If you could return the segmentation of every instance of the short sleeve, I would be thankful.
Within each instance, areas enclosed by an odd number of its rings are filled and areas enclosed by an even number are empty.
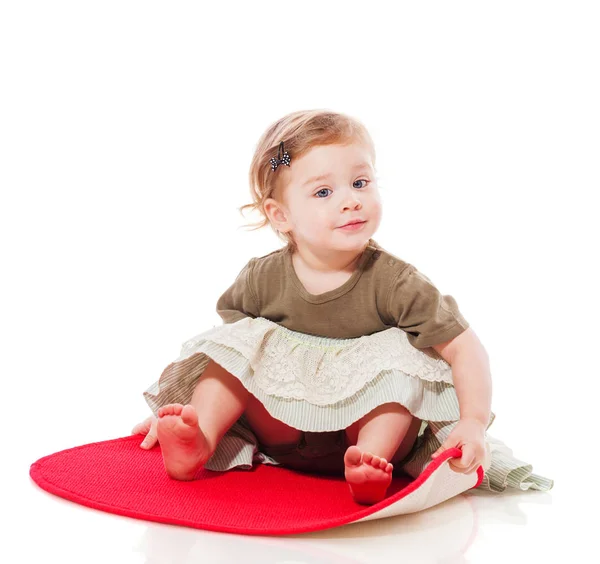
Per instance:
[[[422,349],[451,340],[467,329],[470,325],[459,310],[456,300],[450,295],[443,295],[427,277],[412,265],[407,265],[395,278],[391,284],[387,301],[387,316],[393,321],[394,325],[405,331],[410,344],[416,348]]]
[[[217,302],[216,309],[217,312],[225,324],[229,323],[233,323],[245,317],[255,318],[260,316],[259,312],[258,301],[253,290],[252,270],[254,259],[251,259],[240,272],[233,283],[220,297]]]

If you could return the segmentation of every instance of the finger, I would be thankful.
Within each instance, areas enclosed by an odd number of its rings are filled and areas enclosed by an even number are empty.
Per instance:
[[[476,455],[475,448],[472,444],[468,443],[462,447],[462,456],[460,460],[460,464],[463,468],[467,468],[471,466],[476,460]]]
[[[482,467],[483,460],[483,456],[479,457],[479,455],[470,466],[468,470],[468,473],[476,472],[481,465]]]
[[[157,438],[154,434],[148,433],[140,445],[142,448],[149,449],[153,447],[156,443],[157,442]]]
[[[142,443],[143,448],[151,448],[158,442],[157,429],[158,419],[154,416],[150,416],[150,429],[147,434],[146,439]]]
[[[473,470],[475,471],[481,466],[485,473],[484,462],[485,464],[485,454],[481,456],[476,458],[476,459],[473,465]]]
[[[434,458],[438,456],[448,449],[451,448],[451,445],[448,441],[444,443],[432,454],[432,458]]]
[[[132,428],[131,433],[132,434],[143,434],[143,430],[144,426],[143,421],[142,423],[138,423]]]
[[[464,465],[461,458],[452,458],[450,459],[449,460],[449,464],[453,470],[454,470],[461,473],[468,473],[468,468],[469,470],[470,465]]]
[[[450,462],[450,467],[457,472],[465,474],[470,474],[474,472],[477,467],[478,466],[473,466],[465,467],[461,465],[460,466],[460,462],[456,463],[452,462]],[[458,459],[454,459],[452,460],[456,460]]]
[[[455,459],[449,459],[449,464],[450,468],[456,472],[463,473],[465,472],[465,468],[458,463],[458,459],[454,458]]]
[[[151,427],[151,417],[148,417],[147,419],[142,422],[135,425],[131,432],[131,434],[144,434],[144,435],[148,433]]]
[[[471,465],[470,467],[465,470],[464,471],[465,474],[470,474],[475,473],[479,465]]]

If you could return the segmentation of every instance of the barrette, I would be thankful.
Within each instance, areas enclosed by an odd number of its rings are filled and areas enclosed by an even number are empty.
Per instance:
[[[289,167],[291,160],[290,156],[287,151],[284,151],[284,142],[282,141],[279,146],[278,156],[270,159],[271,167],[274,172],[281,163]]]

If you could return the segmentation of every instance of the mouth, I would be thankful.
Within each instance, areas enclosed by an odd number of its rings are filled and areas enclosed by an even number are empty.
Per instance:
[[[347,229],[354,228],[359,228],[362,224],[366,223],[366,221],[360,220],[354,220],[337,228],[343,229],[341,228],[349,228]]]

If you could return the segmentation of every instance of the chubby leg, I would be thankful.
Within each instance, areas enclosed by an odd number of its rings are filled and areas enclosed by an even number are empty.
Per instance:
[[[378,456],[386,459],[393,463],[401,461],[411,450],[417,437],[422,420],[412,415],[403,405],[396,403],[388,403],[377,407],[345,430],[348,443],[378,454]]]
[[[211,359],[200,378],[194,391],[189,405],[173,404],[165,405],[158,410],[157,434],[160,443],[166,470],[171,477],[180,480],[192,480],[196,472],[212,455],[222,437],[244,411],[250,395],[238,379]]]
[[[359,503],[368,504],[376,503],[384,498],[392,478],[393,463],[402,460],[412,449],[420,427],[421,420],[411,415],[405,407],[397,403],[387,403],[376,408],[346,430],[346,435],[351,446],[347,449],[344,460],[345,464],[345,476],[355,500]]]
[[[250,426],[260,442],[268,446],[298,442],[301,432],[271,417],[265,408],[253,395],[249,393],[239,380],[211,359],[200,378],[195,388],[189,405],[171,404],[161,407],[158,412],[157,432],[167,473],[173,478],[180,480],[192,480],[196,472],[211,457],[219,443],[227,431],[244,412]]]
[[[297,443],[300,439],[301,435],[301,431],[285,424],[283,422],[272,417],[262,403],[256,398],[250,394],[245,412],[245,418],[260,443],[266,446],[273,446],[293,443]]]
[[[393,464],[400,462],[410,453],[416,441],[421,426],[422,420],[412,415],[412,420],[409,426],[408,430],[401,443],[398,449],[390,461]]]

